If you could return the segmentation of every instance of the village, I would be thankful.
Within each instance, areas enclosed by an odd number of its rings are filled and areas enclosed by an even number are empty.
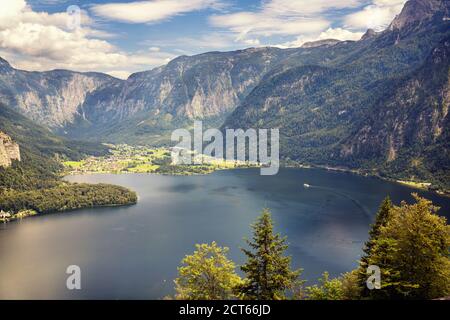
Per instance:
[[[218,170],[223,170],[241,168],[255,167],[258,165],[242,162],[219,159],[202,155],[196,155],[202,158],[201,164],[172,164],[171,149],[167,148],[152,148],[144,146],[132,146],[124,144],[119,145],[107,145],[110,149],[110,155],[99,157],[89,157],[80,161],[67,161],[63,162],[65,169],[63,173],[65,175],[99,173],[112,173],[116,174],[125,173],[145,173],[169,175],[187,175],[208,174]]]
[[[36,215],[37,215],[37,212],[33,210],[22,210],[15,214],[10,212],[6,212],[2,210],[0,210],[0,223],[5,223]]]

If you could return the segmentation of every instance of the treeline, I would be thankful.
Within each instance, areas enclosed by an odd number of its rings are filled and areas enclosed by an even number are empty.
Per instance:
[[[12,137],[14,141],[19,143],[22,161],[16,161],[8,168],[0,167],[0,209],[14,215],[23,210],[33,210],[39,213],[44,213],[69,210],[90,207],[124,205],[136,203],[137,197],[135,193],[125,188],[116,186],[102,184],[98,185],[74,184],[62,181],[60,174],[63,168],[59,160],[64,159],[78,160],[86,155],[103,155],[109,152],[108,148],[100,144],[70,141],[56,136],[0,103],[0,129]]]
[[[129,189],[117,186],[104,184],[93,185],[87,184],[75,184],[62,181],[57,174],[61,168],[59,164],[53,160],[26,153],[22,162],[15,161],[11,167],[7,168],[0,167],[0,210],[15,214],[23,210],[33,210],[39,213],[45,213],[78,209],[83,208],[101,206],[110,206],[134,204],[137,202],[137,194]]]
[[[21,115],[4,104],[0,103],[0,130],[6,133],[14,139],[20,146],[21,151],[24,150],[31,154],[45,158],[52,158],[56,155],[60,157],[76,160],[82,159],[86,155],[101,156],[109,153],[109,148],[103,144],[90,142],[69,140],[55,135],[45,128],[38,125],[32,121]]]
[[[196,251],[182,260],[182,265],[178,269],[179,276],[175,281],[175,296],[170,298],[189,300],[280,300],[284,299],[333,300],[404,299],[432,299],[448,296],[450,292],[450,261],[449,257],[450,237],[450,228],[445,218],[436,215],[438,209],[429,201],[414,194],[416,201],[413,205],[402,202],[400,206],[393,206],[388,197],[382,204],[369,233],[369,239],[363,248],[364,253],[359,264],[358,268],[337,278],[330,279],[328,272],[324,272],[317,285],[305,286],[306,281],[301,279],[302,270],[291,270],[291,257],[284,255],[288,246],[285,238],[273,232],[273,224],[270,211],[266,208],[253,226],[253,238],[247,241],[248,248],[242,250],[248,260],[240,268],[245,276],[241,278],[236,272],[236,264],[227,257],[228,248],[222,248],[215,243],[196,245]],[[374,268],[380,270],[379,277],[372,278]]]
[[[0,206],[4,211],[17,212],[24,210],[34,210],[39,213],[48,213],[62,211],[73,210],[83,208],[105,206],[135,204],[137,201],[136,193],[132,192],[126,188],[118,186],[103,184],[92,185],[90,184],[78,184],[60,183],[59,185],[49,189],[41,189],[25,191],[8,190],[3,192],[0,202]]]

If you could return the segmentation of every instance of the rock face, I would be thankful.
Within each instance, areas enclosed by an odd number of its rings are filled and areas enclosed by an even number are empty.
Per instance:
[[[275,48],[256,48],[232,52],[212,52],[189,57],[183,56],[175,59],[166,65],[152,70],[131,75],[128,80],[124,81],[96,73],[81,73],[59,70],[47,72],[28,72],[14,69],[4,60],[4,68],[0,68],[0,101],[16,109],[22,114],[55,132],[79,139],[92,138],[100,131],[111,130],[125,121],[129,121],[129,127],[140,131],[152,130],[162,124],[171,128],[193,119],[218,119],[222,122],[228,113],[235,109],[269,70],[292,52]]]
[[[401,12],[394,20],[391,24],[390,27],[391,30],[400,29],[407,27],[413,24],[422,22],[427,20],[433,17],[436,13],[440,13],[440,17],[437,17],[441,19],[449,17],[450,7],[450,1],[446,0],[409,0],[405,5]]]
[[[11,166],[13,160],[17,160],[19,161],[21,160],[20,156],[20,152],[19,145],[16,143],[12,141],[11,137],[0,131],[0,166],[4,167],[8,167]]]
[[[29,72],[13,69],[9,64],[0,62],[0,102],[13,107],[24,115],[38,123],[46,126],[52,129],[61,128],[67,124],[72,123],[77,116],[83,116],[80,112],[80,107],[84,102],[87,96],[96,90],[105,86],[111,86],[120,81],[104,74],[92,73],[82,73],[60,70],[45,72]]]
[[[185,56],[178,57],[165,66],[148,71],[134,74],[111,94],[109,100],[101,90],[97,90],[98,96],[92,95],[87,99],[82,108],[86,110],[85,114],[92,116],[96,123],[110,120],[111,116],[114,120],[121,120],[134,117],[139,117],[143,120],[165,116],[170,118],[201,119],[223,115],[236,107],[242,100],[259,82],[266,72],[284,57],[287,53],[282,50],[274,48],[262,48],[258,49],[250,49],[234,52],[213,52],[189,57]],[[111,88],[105,88],[105,93],[110,92]],[[108,119],[104,118],[105,110],[108,115]]]

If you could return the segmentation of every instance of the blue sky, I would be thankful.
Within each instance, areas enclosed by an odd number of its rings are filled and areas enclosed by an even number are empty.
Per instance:
[[[0,0],[0,55],[10,61],[13,66],[29,70],[44,70],[62,68],[84,71],[102,71],[124,79],[132,72],[147,70],[163,64],[180,55],[191,55],[208,51],[223,51],[262,46],[275,46],[283,48],[301,46],[304,42],[330,38],[345,40],[358,40],[368,28],[383,30],[401,10],[405,0],[155,0],[146,1],[114,0],[79,1],[75,0]],[[69,7],[79,9],[79,25],[74,26],[78,16],[66,11]]]

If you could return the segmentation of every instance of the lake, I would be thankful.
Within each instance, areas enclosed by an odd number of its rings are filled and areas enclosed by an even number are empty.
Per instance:
[[[276,230],[287,236],[294,267],[304,269],[302,276],[310,285],[326,270],[334,277],[355,268],[371,222],[380,203],[389,194],[395,203],[404,200],[410,201],[413,189],[377,179],[361,177],[353,174],[313,169],[282,169],[277,176],[260,176],[258,168],[218,172],[205,176],[164,176],[140,174],[108,175],[85,175],[66,177],[71,182],[110,183],[128,187],[138,192],[139,204],[130,207],[87,209],[71,212],[33,217],[0,226],[0,299],[159,299],[173,292],[173,280],[177,274],[177,267],[184,256],[193,252],[195,244],[216,241],[219,245],[230,247],[229,257],[239,265],[245,260],[239,248],[246,245],[242,237],[249,237],[251,230],[249,226],[257,217],[263,207],[272,209]],[[66,268],[70,265],[80,265],[82,290],[70,291],[66,289]],[[442,207],[441,214],[449,213],[450,199],[426,192],[418,192]],[[305,188],[304,183],[310,184],[311,188]]]

